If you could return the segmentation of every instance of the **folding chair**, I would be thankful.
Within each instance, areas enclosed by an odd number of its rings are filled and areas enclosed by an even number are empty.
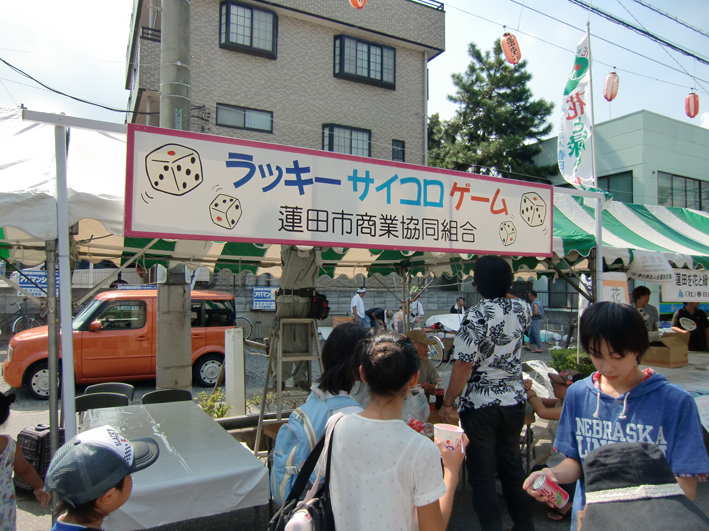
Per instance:
[[[88,386],[84,392],[85,395],[105,392],[122,394],[128,397],[129,401],[132,402],[134,395],[134,387],[131,385],[126,383],[112,382],[101,383]]]
[[[126,395],[117,393],[104,392],[102,393],[94,393],[80,396],[75,398],[75,406],[76,412],[80,417],[80,426],[83,419],[83,413],[89,410],[105,408],[126,406],[130,405],[130,401]]]
[[[140,401],[144,405],[151,404],[184,401],[192,401],[192,395],[190,391],[179,389],[166,389],[164,390],[159,390],[145,394]]]

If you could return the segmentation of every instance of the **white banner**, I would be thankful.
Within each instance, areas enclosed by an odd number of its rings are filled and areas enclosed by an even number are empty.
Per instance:
[[[629,294],[627,278],[625,273],[619,272],[605,272],[603,275],[603,287],[602,300],[616,303],[629,304]]]
[[[674,269],[673,281],[662,283],[662,302],[709,302],[709,273],[706,271],[692,270]]]
[[[589,43],[587,34],[577,46],[575,60],[564,90],[561,107],[560,122],[558,136],[558,163],[560,172],[566,181],[577,187],[586,186],[593,186],[592,123],[590,88],[589,89],[591,60]]]
[[[648,251],[633,250],[633,260],[627,273],[628,277],[647,282],[659,283],[674,282],[674,275],[672,267],[665,257],[660,253]]]
[[[552,255],[552,187],[536,184],[320,151],[129,124],[125,236],[330,246],[419,251],[545,256]]]

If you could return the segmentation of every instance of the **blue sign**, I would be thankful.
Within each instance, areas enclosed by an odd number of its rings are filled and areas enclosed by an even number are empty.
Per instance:
[[[22,288],[35,297],[47,297],[47,270],[23,270],[21,275],[18,273],[13,273],[11,280],[15,281]],[[59,274],[58,270],[55,274],[55,283],[57,297],[59,290]],[[25,295],[22,292],[18,292],[18,295]]]
[[[274,311],[276,309],[275,302],[275,293],[278,289],[274,287],[253,287],[253,301],[252,310],[270,310]]]
[[[673,314],[680,309],[684,308],[684,303],[660,303],[660,314]],[[709,312],[709,304],[699,304],[698,307],[706,312]]]

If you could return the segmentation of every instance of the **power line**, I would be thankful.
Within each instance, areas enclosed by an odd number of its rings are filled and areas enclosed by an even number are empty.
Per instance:
[[[654,12],[663,16],[689,29],[706,37],[709,37],[709,34],[681,20],[676,17],[640,0],[633,0],[634,2],[639,4],[649,9]]]
[[[16,101],[9,90],[5,85],[3,81],[0,78],[0,82],[3,86],[7,92],[11,99],[12,99],[16,106],[18,105]]]
[[[6,65],[12,70],[21,75],[33,81],[48,90],[55,93],[69,98],[76,101],[101,108],[110,111],[124,113],[128,113],[144,115],[159,114],[159,112],[150,112],[152,113],[133,111],[120,109],[82,99],[63,92],[46,85],[22,70],[1,58],[0,61]]]
[[[681,70],[651,58],[596,35],[592,34],[594,38],[600,40],[663,66],[679,73],[683,73]],[[540,15],[560,23],[585,34],[585,30],[572,25],[564,21],[528,6],[527,6],[516,0],[509,0]],[[692,88],[689,86],[664,80],[622,68],[618,68],[617,70],[648,79],[684,88]],[[532,34],[519,30],[515,30],[519,33],[574,55],[575,51],[546,40]],[[492,20],[491,20],[448,3],[447,7],[452,8],[473,17],[504,28],[508,26]],[[616,66],[594,59],[594,62],[612,68]],[[699,78],[694,78],[705,82],[709,82]],[[709,94],[706,90],[705,93]]]
[[[693,58],[709,66],[709,59],[703,57],[682,47],[670,42],[642,28],[636,26],[598,8],[588,4],[582,0],[569,0],[569,2],[585,9],[588,9],[595,14],[609,21],[636,32],[641,35],[662,45],[685,55]]]
[[[94,61],[112,63],[119,63],[123,65],[127,65],[125,60],[115,60],[85,57],[72,56],[53,54],[42,52],[4,48],[0,47],[0,50],[21,53],[50,56],[50,57],[69,58],[73,59]]]
[[[591,34],[594,38],[638,56],[655,63],[670,69],[679,73],[685,73],[680,70],[658,60],[652,58],[609,40],[602,37],[596,34],[592,33]],[[555,21],[570,28],[574,29],[582,33],[585,33],[585,29],[579,28],[573,25],[534,8],[522,4],[517,0],[509,0],[517,5],[522,5],[527,9],[534,11],[540,15]],[[699,79],[702,81],[709,83],[707,80]],[[465,12],[474,16],[474,14]]]

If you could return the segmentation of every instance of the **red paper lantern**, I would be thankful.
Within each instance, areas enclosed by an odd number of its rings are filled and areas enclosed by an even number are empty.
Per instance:
[[[505,56],[508,62],[514,65],[519,63],[521,59],[521,52],[516,38],[513,34],[505,33],[502,38],[501,43]]]
[[[604,98],[609,102],[613,100],[617,95],[619,84],[619,78],[615,71],[608,74],[605,80],[604,87]]]
[[[362,9],[365,5],[367,1],[368,0],[350,0],[350,4],[355,8],[358,9]]]
[[[699,99],[697,93],[692,92],[686,97],[685,104],[685,110],[688,117],[693,118],[697,116],[699,109]]]

